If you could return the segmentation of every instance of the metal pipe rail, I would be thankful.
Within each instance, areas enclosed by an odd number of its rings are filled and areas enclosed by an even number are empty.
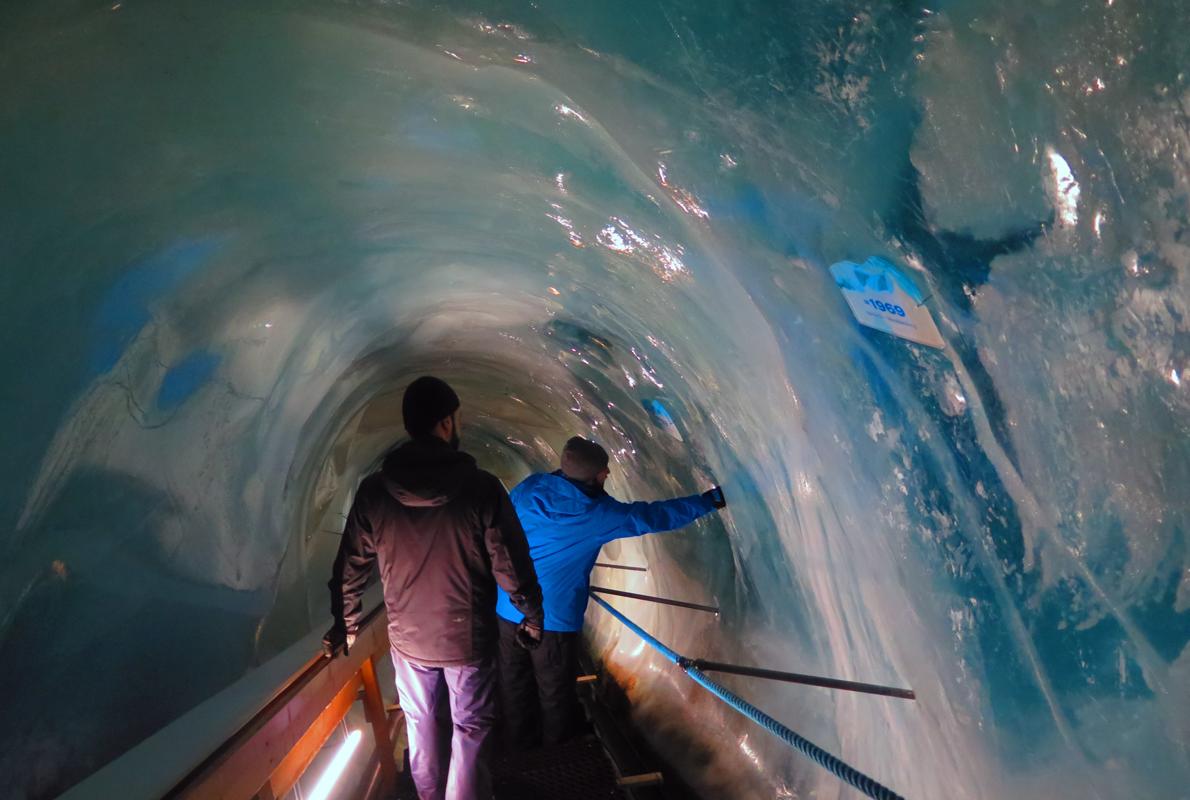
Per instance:
[[[706,672],[719,672],[799,684],[900,698],[915,701],[915,693],[911,690],[839,679],[759,668],[698,659],[686,659],[684,664]]]
[[[646,567],[624,565],[601,562],[596,562],[594,566],[603,568],[623,570],[627,571],[644,572],[648,571]]]
[[[374,757],[379,762],[381,792],[394,790],[397,774],[390,728],[376,676],[375,662],[388,651],[386,616],[383,605],[366,615],[350,654],[329,659],[321,653],[313,657],[278,688],[250,720],[228,738],[164,796],[172,800],[204,800],[214,798],[272,800],[288,793],[302,776],[327,739],[354,704],[362,689],[364,709],[376,743]]]
[[[808,758],[829,771],[837,777],[875,800],[905,800],[901,796],[800,735],[711,679],[684,657],[658,640],[591,590],[591,599],[665,657],[680,668],[691,678],[735,710],[761,726]]]
[[[661,604],[702,611],[719,615],[719,607],[690,602],[675,600],[620,590],[591,586],[588,590],[593,593],[599,593],[641,600]]]

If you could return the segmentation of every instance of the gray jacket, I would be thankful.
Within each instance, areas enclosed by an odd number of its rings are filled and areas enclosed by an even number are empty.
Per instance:
[[[543,623],[542,598],[525,536],[506,491],[496,477],[478,468],[473,458],[432,437],[409,441],[387,456],[380,471],[362,481],[351,509],[329,584],[335,621],[350,634],[356,633],[362,614],[361,597],[374,563],[378,565],[387,612],[390,643],[404,659],[427,666],[451,666],[475,663],[492,653],[498,636],[495,610],[497,585],[508,593],[514,605],[532,622]]]

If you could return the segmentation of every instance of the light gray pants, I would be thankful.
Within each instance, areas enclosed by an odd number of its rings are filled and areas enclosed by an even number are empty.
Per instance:
[[[420,800],[492,800],[492,790],[488,761],[489,741],[495,719],[496,668],[491,658],[477,665],[437,668],[420,666],[407,661],[394,651],[392,655],[395,671],[395,682],[406,723],[412,776]],[[444,780],[443,772],[447,762],[443,748],[445,737],[436,710],[444,686],[447,690],[453,727],[450,739],[449,763]]]

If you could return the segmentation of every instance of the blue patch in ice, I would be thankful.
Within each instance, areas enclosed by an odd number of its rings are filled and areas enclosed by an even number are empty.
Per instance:
[[[768,204],[762,191],[754,183],[748,182],[735,187],[733,191],[720,196],[713,196],[707,200],[708,211],[714,218],[729,219],[749,222],[758,226],[765,226],[769,224],[770,218]]]
[[[662,424],[668,426],[674,426],[675,424],[672,417],[664,405],[659,400],[651,399],[643,401],[644,407]]]
[[[152,317],[148,308],[152,302],[167,292],[209,259],[218,248],[218,240],[209,238],[196,240],[182,240],[134,265],[111,287],[100,305],[95,321],[95,330],[90,359],[90,364],[93,374],[102,374],[112,369],[122,356],[125,349]]]
[[[670,412],[660,400],[654,399],[647,399],[642,401],[642,405],[657,426],[672,437],[679,441],[684,441]]]
[[[156,407],[163,410],[171,410],[179,406],[210,380],[221,362],[221,356],[207,351],[195,351],[169,369],[163,379],[156,398]]]

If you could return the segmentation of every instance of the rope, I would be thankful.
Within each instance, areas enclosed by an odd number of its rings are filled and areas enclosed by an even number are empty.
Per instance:
[[[904,800],[899,795],[798,734],[725,688],[694,667],[684,667],[687,674],[694,680],[740,713],[752,720],[828,771],[875,800]]]
[[[902,797],[795,732],[708,677],[699,669],[691,665],[690,661],[665,645],[598,596],[590,595],[598,604],[669,660],[679,666],[695,681],[731,707],[782,740],[806,757],[874,800],[903,800]]]
[[[669,648],[597,595],[591,593],[591,598],[633,632],[675,664],[680,665],[683,659],[681,655]]]

